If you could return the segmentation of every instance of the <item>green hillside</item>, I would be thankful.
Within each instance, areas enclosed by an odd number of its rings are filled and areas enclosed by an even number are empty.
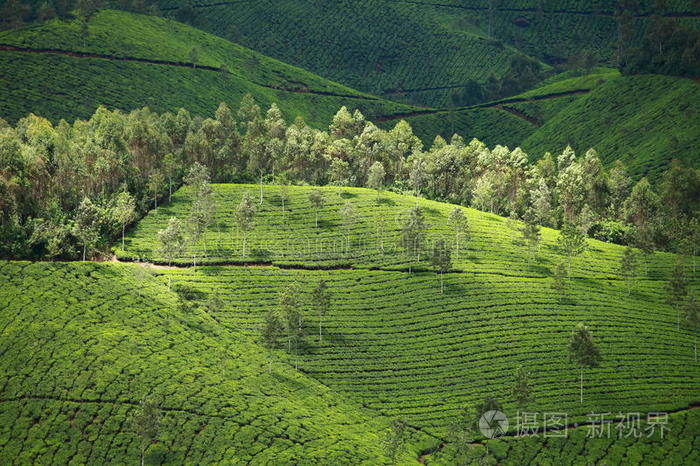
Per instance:
[[[252,2],[219,2],[178,12],[177,8],[189,5],[187,0],[164,0],[159,3],[164,14],[183,15],[195,26],[352,87],[376,94],[388,93],[387,97],[404,99],[413,103],[434,106],[446,106],[455,87],[462,86],[472,78],[483,82],[492,74],[499,77],[505,73],[515,49],[491,39],[479,28],[449,11],[420,2],[401,2],[368,0],[356,1],[267,0]],[[442,88],[415,94],[409,92],[418,88]],[[406,97],[393,95],[398,91],[410,90]]]
[[[670,457],[694,461],[698,410],[685,410],[696,402],[700,370],[693,358],[694,335],[667,302],[667,284],[676,256],[655,252],[631,285],[618,277],[622,247],[590,240],[588,251],[574,261],[564,289],[554,287],[553,268],[561,259],[553,246],[558,232],[543,228],[543,243],[529,265],[521,243],[518,222],[466,208],[470,229],[450,272],[441,277],[428,263],[412,261],[412,274],[402,248],[397,248],[398,232],[405,210],[420,204],[426,215],[428,245],[440,237],[453,244],[453,234],[445,224],[451,205],[357,188],[288,187],[283,214],[279,186],[264,186],[264,200],[246,246],[251,253],[242,257],[241,235],[232,217],[243,192],[258,193],[255,185],[212,185],[217,210],[213,222],[197,246],[203,261],[240,263],[176,268],[148,264],[4,262],[0,267],[1,370],[9,375],[2,384],[0,447],[21,462],[132,462],[139,458],[139,441],[129,420],[145,395],[159,400],[162,412],[161,433],[147,451],[148,462],[175,464],[241,461],[254,464],[384,464],[383,440],[390,419],[405,418],[412,429],[398,464],[454,464],[460,456],[447,431],[459,412],[488,398],[498,401],[512,421],[508,436],[515,435],[516,406],[511,391],[514,370],[521,364],[528,370],[536,398],[527,409],[534,412],[565,412],[572,429],[570,440],[510,437],[486,442],[478,435],[468,451],[471,458],[513,464],[523,461],[562,462],[580,452],[616,464],[624,459]],[[572,424],[586,421],[590,413],[675,412],[666,438],[590,439]],[[153,211],[130,232],[121,259],[164,260],[157,252],[157,233],[172,215],[185,219],[191,207],[191,188],[182,188],[166,204]],[[305,337],[297,351],[263,349],[261,332],[266,314],[280,307],[280,296],[292,283],[297,287]],[[567,342],[578,321],[590,326],[603,356],[601,367],[584,371],[583,403],[579,402],[579,368],[567,360]],[[331,294],[331,308],[321,321],[313,306],[310,290],[325,279]],[[316,228],[316,214],[307,197],[316,188],[326,196]],[[353,223],[344,222],[338,211],[349,201],[358,213]],[[700,291],[700,279],[689,263],[685,268],[691,290]],[[187,266],[191,250],[176,261]],[[274,360],[268,373],[268,354]]]
[[[128,421],[144,396],[157,400],[161,407],[160,436],[147,451],[148,464],[214,463],[283,464],[377,464],[384,461],[380,441],[385,422],[285,364],[276,361],[270,374],[265,352],[240,331],[220,325],[214,317],[201,310],[184,307],[166,284],[138,266],[111,264],[90,264],[5,262],[0,264],[0,351],[1,357],[0,446],[4,458],[19,464],[40,463],[136,464],[139,459],[139,438]]]
[[[519,0],[511,3],[500,0],[394,1],[388,0],[338,1],[298,1],[218,2],[204,3],[185,0],[161,0],[159,4],[163,13],[182,18],[195,26],[352,87],[403,101],[434,106],[448,106],[454,90],[472,79],[483,82],[491,75],[500,76],[508,69],[509,56],[518,51],[552,64],[565,63],[568,57],[590,50],[597,62],[613,65],[616,59],[618,23],[615,0],[583,1]],[[697,4],[687,0],[673,0],[662,14],[671,16],[682,14],[684,22],[697,26],[700,12]],[[652,0],[643,0],[631,19],[635,38],[640,37],[652,10]]]
[[[300,114],[315,126],[325,126],[340,106],[359,108],[369,116],[390,115],[410,108],[363,94],[180,23],[160,18],[104,9],[88,21],[88,35],[84,38],[79,20],[63,21],[57,19],[37,25],[0,33],[0,81],[5,91],[0,95],[1,117],[13,122],[32,111],[55,121],[61,118],[70,120],[89,117],[99,105],[128,110],[146,105],[157,111],[175,110],[182,106],[195,114],[209,115],[222,100],[235,107],[245,93],[250,93],[265,107],[276,101],[290,120]]]
[[[424,208],[428,245],[440,238],[452,239],[447,219],[453,205],[386,192],[381,194],[379,203],[375,192],[366,188],[311,187],[291,186],[287,188],[287,199],[283,218],[280,186],[264,185],[264,203],[256,208],[255,227],[249,235],[245,256],[243,256],[243,234],[235,224],[235,212],[244,192],[253,195],[257,203],[258,185],[213,184],[215,209],[211,225],[196,245],[189,244],[180,256],[172,262],[191,266],[194,254],[199,264],[266,262],[282,266],[336,267],[349,266],[364,268],[408,269],[409,261],[420,268],[428,267],[427,258],[418,264],[406,258],[398,246],[402,222],[407,210],[417,204]],[[525,255],[520,246],[520,223],[472,209],[466,209],[472,229],[472,237],[460,258],[454,257],[454,269],[490,273],[515,273],[540,277],[549,277],[560,259],[554,248],[558,232],[543,227],[543,241],[536,263],[528,265],[524,262]],[[136,226],[126,238],[125,250],[116,250],[118,258],[126,260],[142,259],[163,263],[168,261],[159,252],[157,234],[173,215],[185,222],[191,211],[193,188],[184,186],[173,195],[172,202],[151,211]],[[591,252],[571,265],[575,276],[602,278],[616,277],[623,247],[590,239]],[[649,260],[649,275],[657,279],[667,278],[672,262],[673,254],[656,253]],[[323,193],[325,204],[319,211],[319,228],[315,226],[316,211],[309,200],[309,194],[316,189]],[[347,226],[340,211],[349,202],[356,212],[353,222]]]
[[[581,96],[544,122],[543,126],[521,143],[524,149],[530,153],[541,154],[547,151],[555,151],[569,143],[575,150],[584,150],[593,146],[607,163],[620,158],[635,175],[649,174],[656,177],[665,170],[673,158],[681,159],[687,166],[698,166],[699,161],[695,153],[695,148],[700,142],[700,115],[697,110],[700,103],[700,84],[688,79],[650,75],[617,77],[606,81],[588,94]]]
[[[195,268],[162,268],[153,270],[175,287],[206,300],[215,296],[224,302],[216,316],[221,324],[256,339],[266,313],[277,306],[280,293],[292,282],[299,286],[308,335],[298,357],[302,372],[388,417],[406,416],[412,425],[439,437],[462,408],[494,396],[513,417],[517,410],[510,394],[513,371],[522,363],[530,372],[536,395],[533,412],[568,412],[572,423],[584,420],[589,412],[665,411],[684,408],[697,400],[698,367],[693,361],[693,334],[684,324],[677,330],[677,312],[666,302],[666,286],[676,256],[659,252],[647,259],[648,273],[641,272],[631,290],[618,274],[623,247],[589,240],[589,251],[572,263],[571,278],[563,295],[553,287],[552,273],[561,258],[553,247],[558,232],[543,228],[543,242],[533,262],[528,265],[517,223],[467,208],[471,238],[444,278],[444,294],[441,290],[440,278],[426,262],[412,264],[414,273],[408,273],[408,261],[398,244],[398,228],[404,211],[417,203],[425,210],[429,244],[441,237],[454,245],[446,216],[454,206],[384,192],[377,203],[375,191],[356,188],[320,188],[327,199],[315,227],[315,211],[307,199],[312,187],[290,187],[283,219],[278,187],[266,185],[264,201],[247,245],[250,255],[242,256],[242,238],[231,218],[243,192],[256,193],[257,186],[213,185],[217,207],[214,223],[197,246],[204,262],[246,263],[253,266],[202,266]],[[119,258],[161,260],[155,238],[170,216],[186,217],[191,203],[187,188],[174,195],[173,202],[152,212],[128,235],[126,252],[118,251]],[[592,327],[605,359],[600,368],[585,372],[584,404],[578,403],[579,370],[568,361],[566,347],[572,328],[582,320]],[[332,310],[323,318],[323,340],[318,341],[319,317],[314,314],[310,292],[320,279],[326,280],[332,293]],[[352,202],[358,211],[358,220],[346,229],[338,212],[345,202]],[[691,289],[700,289],[698,275],[691,279]],[[189,252],[177,261],[186,266]]]

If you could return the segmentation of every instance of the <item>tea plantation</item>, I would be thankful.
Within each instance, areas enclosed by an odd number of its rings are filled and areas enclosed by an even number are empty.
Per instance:
[[[244,192],[255,193],[257,186],[214,185],[218,208],[214,224],[196,248],[201,262],[251,264],[259,267],[203,267],[160,270],[177,288],[200,291],[202,300],[217,294],[225,304],[216,315],[222,324],[256,338],[267,311],[276,307],[279,294],[293,281],[308,293],[319,280],[327,280],[334,297],[333,311],[324,319],[327,338],[309,337],[300,356],[301,370],[389,416],[402,416],[438,436],[461,407],[494,395],[514,411],[508,392],[513,371],[521,363],[528,367],[538,391],[537,406],[543,409],[560,408],[575,417],[593,410],[645,410],[682,408],[695,400],[698,366],[693,363],[692,332],[683,326],[677,330],[677,312],[666,304],[666,285],[675,256],[658,252],[648,259],[648,274],[639,276],[632,290],[617,275],[623,247],[590,240],[588,253],[572,262],[571,280],[563,294],[553,287],[552,273],[560,258],[553,245],[558,232],[544,229],[542,246],[533,264],[528,264],[521,247],[517,225],[495,215],[467,209],[472,236],[444,278],[445,292],[441,293],[440,278],[426,262],[411,262],[397,245],[402,212],[417,203],[425,209],[428,228],[428,242],[441,238],[453,242],[446,218],[453,206],[389,193],[379,195],[361,188],[320,187],[327,201],[319,213],[319,228],[315,226],[315,212],[308,200],[311,187],[289,187],[284,217],[279,203],[280,187],[265,186],[265,199],[248,242],[248,255],[242,257],[242,237],[233,223],[234,210]],[[121,258],[163,261],[156,250],[156,234],[170,216],[186,216],[190,203],[187,189],[181,189],[170,204],[150,213],[129,236],[125,251],[117,251]],[[606,358],[602,368],[589,372],[584,405],[577,398],[578,371],[567,360],[566,345],[572,328],[581,320],[592,326]],[[344,222],[338,211],[347,201],[356,205],[358,216],[351,225]],[[318,318],[305,302],[309,335],[318,331]],[[184,266],[192,261],[187,253],[176,261]],[[699,287],[698,275],[691,277],[691,287]]]
[[[87,37],[82,34],[79,20],[63,21],[57,19],[25,28],[0,32],[0,81],[4,90],[0,95],[0,117],[12,122],[32,112],[56,121],[62,119],[88,118],[99,104],[128,111],[146,105],[156,111],[175,111],[182,106],[197,115],[211,115],[222,100],[235,107],[245,93],[251,93],[264,108],[276,102],[290,121],[299,114],[314,126],[325,127],[340,107],[360,108],[369,117],[411,111],[412,107],[385,101],[356,91],[183,24],[161,18],[104,9],[89,19]]]
[[[161,414],[159,438],[145,451],[148,464],[238,463],[259,464],[379,464],[385,461],[381,443],[385,421],[285,364],[275,363],[270,373],[264,351],[240,331],[220,325],[210,314],[183,306],[166,285],[139,266],[118,264],[1,262],[0,271],[0,336],[0,450],[4,459],[23,464],[138,464],[141,441],[130,420],[144,396],[159,402]],[[407,462],[417,454],[409,449],[404,456]]]
[[[409,266],[425,269],[429,266],[425,253],[420,261],[407,257],[399,245],[401,225],[408,210],[416,204],[424,208],[426,227],[426,250],[438,239],[444,239],[453,244],[455,236],[448,224],[448,217],[453,205],[387,192],[378,193],[365,188],[290,186],[286,188],[287,200],[282,208],[283,187],[264,184],[263,205],[257,205],[259,185],[212,184],[215,212],[211,224],[196,245],[188,244],[181,255],[171,262],[182,265],[192,265],[193,261],[210,264],[233,263],[262,263],[311,267],[357,267],[407,270]],[[521,242],[520,223],[474,209],[464,209],[469,219],[471,240],[461,242],[461,255],[453,254],[453,268],[460,271],[538,277],[549,277],[562,258],[554,248],[558,231],[542,228],[542,241],[536,259],[528,265]],[[184,222],[190,214],[193,190],[185,186],[173,195],[172,202],[150,212],[127,236],[125,250],[116,249],[116,255],[123,260],[144,260],[166,264],[170,261],[159,253],[158,231],[164,228],[170,217],[177,217]],[[571,263],[572,274],[578,277],[616,279],[624,247],[589,239],[589,251]],[[236,225],[235,212],[245,192],[255,197],[257,212],[252,230],[248,233],[246,255],[243,255],[243,233]],[[675,256],[666,253],[657,253],[648,258],[648,279],[668,280]],[[316,189],[323,194],[324,204],[318,211],[318,228],[316,224],[317,209],[310,203],[309,196]],[[355,213],[349,224],[341,212],[347,203],[351,205]]]

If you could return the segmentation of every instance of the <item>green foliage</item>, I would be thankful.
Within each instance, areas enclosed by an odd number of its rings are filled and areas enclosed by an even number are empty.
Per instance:
[[[449,87],[466,83],[472,79],[483,82],[492,74],[499,78],[508,70],[511,58],[518,53],[515,49],[489,39],[481,29],[473,25],[455,26],[464,10],[451,10],[428,5],[391,2],[357,1],[346,0],[320,4],[309,0],[262,0],[243,9],[234,4],[224,4],[209,8],[198,8],[190,23],[212,33],[357,89],[405,102],[436,106],[448,106],[454,89]],[[164,0],[168,6],[184,6],[181,0]],[[412,92],[412,89],[443,87],[448,89]],[[425,66],[428,61],[434,66]]]
[[[0,405],[0,440],[3,456],[19,463],[98,462],[137,464],[142,442],[129,420],[146,413],[143,432],[153,439],[154,410],[140,403],[142,399],[158,400],[157,441],[145,451],[147,463],[159,455],[166,463],[216,463],[234,460],[265,464],[297,463],[300,458],[315,464],[384,463],[386,459],[379,444],[386,420],[338,396],[320,383],[282,363],[268,371],[267,351],[252,340],[258,336],[221,326],[195,304],[186,310],[164,281],[137,265],[84,263],[2,262],[0,266],[0,324],[2,328],[0,370],[4,375],[3,399]]]
[[[79,20],[60,21],[54,20],[25,28],[0,33],[0,43],[26,48],[53,49],[115,57],[131,57],[185,64],[186,66],[144,63],[136,61],[5,51],[0,52],[0,81],[5,90],[0,97],[2,117],[14,122],[30,112],[40,114],[54,122],[63,119],[88,118],[99,105],[128,111],[148,105],[153,111],[165,112],[185,108],[197,115],[208,116],[221,101],[236,107],[246,93],[251,93],[264,108],[277,101],[283,113],[291,117],[302,115],[314,127],[325,123],[341,105],[360,107],[365,114],[372,116],[393,114],[409,107],[371,97],[188,26],[170,20],[118,11],[102,10],[89,18],[90,35],[86,40],[80,35]],[[194,47],[199,50],[197,68],[189,66],[188,52]],[[230,72],[224,74],[218,71],[223,63]],[[252,61],[258,64],[254,68],[246,65]]]
[[[612,78],[579,98],[545,121],[544,125],[521,142],[523,148],[529,152],[541,154],[547,151],[555,151],[568,144],[578,151],[592,146],[599,152],[604,163],[608,165],[616,158],[622,160],[636,178],[646,174],[655,179],[670,166],[672,159],[679,159],[687,166],[697,167],[697,161],[690,156],[698,136],[700,114],[694,110],[700,101],[698,86],[691,81],[677,78],[658,76],[626,76]]]

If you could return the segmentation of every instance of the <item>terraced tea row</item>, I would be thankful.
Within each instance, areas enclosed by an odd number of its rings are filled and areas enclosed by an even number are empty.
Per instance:
[[[307,464],[355,464],[362,461],[371,463],[384,462],[380,439],[385,425],[381,419],[349,403],[320,384],[282,364],[275,364],[269,374],[263,350],[241,333],[220,326],[204,312],[180,307],[177,297],[147,271],[135,265],[107,264],[64,264],[0,262],[0,372],[0,451],[16,463],[137,463],[141,442],[130,420],[143,397],[151,397],[161,405],[160,432],[155,442],[146,445],[148,462],[199,463],[240,461],[252,464],[286,463]],[[416,458],[411,450],[404,457],[406,461]]]
[[[248,236],[245,257],[243,253],[243,234],[235,220],[236,210],[244,194],[258,195],[259,185],[212,185],[216,209],[210,227],[196,245],[188,244],[185,250],[174,262],[183,265],[193,264],[193,252],[198,263],[269,263],[310,267],[379,267],[393,269],[426,268],[431,244],[441,238],[456,246],[455,235],[448,224],[448,216],[455,206],[388,192],[378,193],[364,188],[312,187],[290,186],[286,188],[267,185],[263,187],[263,204],[256,205],[255,226]],[[472,272],[545,277],[551,275],[562,259],[555,247],[558,231],[542,229],[542,243],[534,261],[528,265],[526,253],[521,243],[520,223],[471,209],[464,209],[469,221],[470,240],[461,239],[460,252],[453,250],[453,269]],[[194,191],[185,186],[174,194],[172,202],[149,213],[128,235],[125,250],[116,250],[117,256],[124,261],[138,259],[168,263],[167,259],[159,252],[158,231],[164,228],[172,215],[186,222],[190,212]],[[572,262],[570,272],[575,276],[617,278],[623,247],[589,239],[589,251]],[[400,245],[401,229],[407,210],[418,204],[424,210],[427,239],[421,261],[407,255]],[[669,277],[674,255],[656,252],[648,260],[648,276],[639,278],[663,279]],[[323,194],[324,205],[316,210],[308,197],[316,188]],[[347,202],[353,206],[354,215],[348,221],[341,212]],[[283,213],[281,196],[287,196]],[[318,228],[315,222],[318,212]]]
[[[409,274],[398,272],[350,270],[316,271],[285,270],[272,267],[199,267],[195,269],[163,270],[163,280],[182,290],[199,291],[201,301],[216,296],[225,303],[214,314],[224,326],[240,330],[252,337],[259,335],[265,314],[278,307],[279,296],[291,282],[300,283],[308,336],[299,354],[301,371],[391,417],[407,416],[413,424],[439,436],[461,408],[492,396],[504,404],[509,414],[516,413],[511,394],[513,371],[521,364],[527,368],[537,395],[533,409],[568,412],[572,419],[581,419],[588,411],[666,410],[682,407],[696,400],[699,370],[693,359],[693,335],[685,326],[677,330],[677,313],[665,303],[664,282],[647,279],[631,295],[619,281],[600,279],[575,279],[563,297],[552,289],[551,279],[468,273],[446,274],[444,295],[440,291],[439,277],[432,273]],[[580,320],[591,326],[605,359],[601,368],[584,373],[584,404],[578,401],[579,371],[568,361],[566,346],[572,329]],[[320,279],[327,280],[332,296],[331,310],[323,319],[323,339],[319,341],[319,318],[315,313],[309,293]],[[692,287],[700,290],[700,281],[694,280]]]

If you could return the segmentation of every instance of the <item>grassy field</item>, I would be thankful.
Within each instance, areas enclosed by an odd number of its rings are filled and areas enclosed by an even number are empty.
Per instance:
[[[614,422],[609,426],[603,426],[603,437],[592,435],[589,426],[569,429],[567,438],[545,437],[541,433],[539,437],[493,439],[470,449],[468,456],[458,452],[450,445],[432,455],[427,456],[426,465],[455,465],[455,459],[465,460],[473,464],[485,457],[498,464],[508,465],[539,464],[553,465],[558,464],[577,464],[585,457],[587,464],[694,464],[700,461],[699,453],[700,445],[696,434],[700,429],[700,410],[695,409],[684,412],[669,414],[667,430],[661,437],[659,426],[653,427],[642,418],[638,432],[640,437],[631,436],[625,437],[629,430],[624,423]],[[484,449],[488,446],[489,457]],[[608,428],[611,434],[607,435]]]
[[[141,399],[149,395],[161,404],[161,427],[158,441],[147,449],[148,464],[239,462],[250,464],[378,464],[384,461],[380,438],[387,422],[278,360],[269,374],[266,353],[241,331],[221,326],[206,311],[184,308],[166,285],[139,266],[116,264],[40,263],[1,262],[0,267],[0,374],[0,448],[3,458],[17,464],[41,463],[46,464],[138,464],[140,440],[128,421]],[[417,453],[409,449],[403,458],[407,464]]]
[[[214,223],[196,249],[208,252],[203,261],[239,264],[171,268],[147,264],[41,263],[7,262],[0,264],[0,319],[3,380],[0,403],[0,449],[22,462],[125,462],[138,460],[139,443],[127,420],[143,396],[157,397],[163,408],[162,434],[146,453],[153,462],[163,458],[170,463],[239,460],[255,464],[287,462],[306,464],[383,463],[382,439],[389,420],[404,416],[413,429],[399,464],[454,464],[458,457],[453,444],[442,445],[448,426],[462,409],[491,397],[501,403],[515,433],[516,406],[511,393],[515,368],[525,366],[536,397],[527,411],[567,413],[568,423],[585,422],[589,414],[673,411],[666,439],[590,439],[572,426],[570,440],[508,437],[471,445],[470,458],[513,465],[527,460],[554,465],[580,454],[613,464],[634,458],[694,460],[698,410],[684,410],[697,400],[700,366],[693,359],[694,334],[684,325],[677,329],[677,312],[666,303],[666,285],[675,256],[656,252],[631,289],[617,274],[622,247],[590,240],[588,253],[572,262],[572,276],[563,292],[554,288],[551,272],[560,259],[553,247],[557,232],[546,228],[535,261],[527,264],[515,222],[466,208],[471,237],[449,273],[438,276],[424,260],[409,273],[403,250],[396,246],[401,213],[418,203],[426,214],[429,241],[453,238],[445,223],[451,205],[357,188],[321,187],[326,201],[315,227],[315,212],[307,198],[313,187],[289,187],[283,218],[279,186],[264,186],[265,199],[247,245],[252,254],[241,257],[241,237],[231,219],[243,192],[258,193],[255,185],[213,185],[217,208]],[[266,372],[269,352],[260,345],[264,315],[278,307],[280,293],[294,282],[298,287],[305,336],[297,353],[274,349],[272,373]],[[116,251],[120,259],[164,260],[156,253],[156,234],[170,216],[186,217],[191,201],[190,188],[183,188],[129,232],[126,251]],[[584,372],[584,400],[579,402],[579,368],[569,361],[566,349],[571,330],[580,321],[591,327],[603,357],[601,367]],[[309,294],[319,280],[326,280],[332,296],[330,310],[320,323]],[[358,220],[346,229],[337,211],[346,202],[354,203]],[[700,280],[687,266],[691,289],[700,291]],[[189,252],[177,261],[187,266]]]
[[[389,91],[424,89],[419,93],[393,94],[390,98],[413,103],[434,106],[448,105],[453,89],[427,89],[464,84],[470,79],[484,80],[492,74],[499,76],[507,69],[509,56],[516,51],[538,58],[547,63],[565,63],[568,57],[587,50],[601,63],[615,65],[617,32],[616,2],[612,0],[587,1],[519,0],[514,2],[480,0],[408,1],[377,0],[320,2],[302,1],[217,2],[193,8],[191,23],[198,27],[355,88],[378,94]],[[670,1],[663,14],[698,14],[698,5],[689,0]],[[633,18],[633,26],[640,37],[647,22],[653,1],[640,2],[639,16]],[[159,4],[166,14],[193,3],[186,0],[161,0]],[[698,18],[684,18],[684,22],[698,26]]]
[[[157,111],[175,110],[181,106],[198,115],[211,115],[220,101],[225,101],[235,107],[245,93],[252,93],[264,108],[276,101],[290,122],[297,115],[302,115],[313,126],[325,127],[340,107],[359,108],[370,117],[410,111],[411,108],[363,94],[180,23],[155,17],[105,10],[92,17],[89,23],[89,36],[85,40],[81,35],[78,21],[53,21],[20,29],[0,33],[0,44],[32,49],[55,49],[86,54],[80,57],[65,54],[0,51],[0,82],[5,90],[0,96],[1,116],[12,122],[32,112],[54,120],[89,117],[99,105],[128,110],[146,105]],[[197,68],[181,65],[193,62],[189,52],[194,46],[198,49]],[[142,61],[121,60],[125,57],[172,62],[176,64],[149,63]],[[219,69],[224,64],[226,73],[204,68],[209,67]]]

